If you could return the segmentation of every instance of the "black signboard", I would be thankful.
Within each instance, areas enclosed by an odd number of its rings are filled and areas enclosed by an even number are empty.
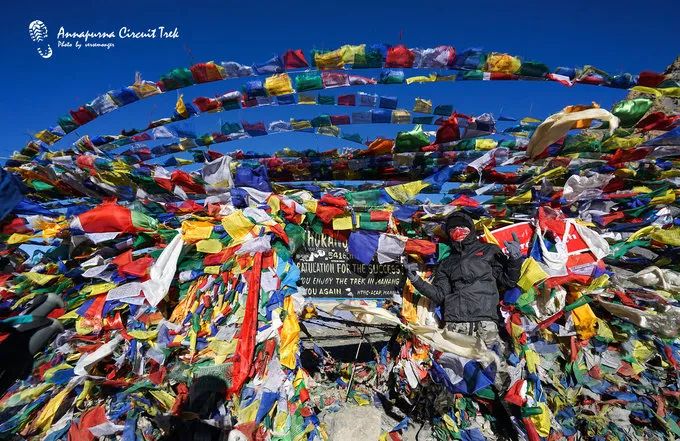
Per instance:
[[[393,263],[385,264],[374,263],[365,265],[355,259],[347,252],[345,243],[336,240],[325,235],[309,232],[305,249],[297,253],[296,260],[301,272],[301,284],[306,290],[306,295],[310,297],[349,298],[390,298],[396,293],[400,293],[404,282],[403,271],[401,265]]]

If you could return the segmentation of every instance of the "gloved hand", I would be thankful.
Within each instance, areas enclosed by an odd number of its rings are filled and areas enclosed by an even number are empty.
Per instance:
[[[407,278],[412,282],[419,279],[419,277],[417,273],[418,268],[418,264],[414,262],[404,262],[403,265],[405,269]]]
[[[522,254],[520,248],[520,243],[516,233],[512,233],[513,240],[504,242],[506,249],[507,253],[511,259],[518,259],[522,257]]]

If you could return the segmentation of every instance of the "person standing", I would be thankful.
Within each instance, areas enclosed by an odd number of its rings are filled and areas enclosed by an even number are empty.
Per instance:
[[[515,286],[519,278],[522,260],[519,241],[513,232],[513,240],[505,243],[507,255],[495,244],[484,243],[477,239],[473,220],[466,213],[455,213],[447,218],[445,226],[447,235],[451,242],[451,254],[438,265],[431,283],[425,281],[417,274],[418,264],[409,262],[405,266],[407,277],[420,293],[442,308],[442,315],[448,330],[477,337],[484,341],[488,348],[495,348],[501,357],[499,372],[505,371],[504,358],[506,354],[505,343],[499,335],[500,316],[498,311],[499,293]]]

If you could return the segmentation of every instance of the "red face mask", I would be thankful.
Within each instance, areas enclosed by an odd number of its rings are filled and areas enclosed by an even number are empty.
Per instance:
[[[455,228],[449,231],[449,235],[452,241],[461,241],[465,239],[470,233],[470,229],[467,227],[455,227]]]

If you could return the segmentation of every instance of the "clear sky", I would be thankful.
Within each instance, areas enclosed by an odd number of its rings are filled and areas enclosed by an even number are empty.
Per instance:
[[[290,48],[333,49],[345,43],[401,42],[412,47],[430,47],[447,43],[461,50],[471,46],[518,55],[524,59],[545,62],[549,67],[592,64],[611,73],[662,70],[680,53],[678,26],[680,1],[647,3],[636,1],[491,1],[475,2],[427,1],[357,1],[295,2],[194,0],[181,2],[165,1],[118,0],[109,2],[80,0],[76,2],[7,2],[0,17],[2,62],[0,103],[2,107],[0,155],[6,156],[29,140],[28,134],[56,124],[56,118],[106,91],[132,84],[136,70],[146,79],[155,80],[170,69],[208,60],[259,63]],[[415,95],[434,99],[435,104],[452,104],[461,112],[475,114],[484,113],[544,117],[566,105],[596,101],[606,108],[626,95],[626,91],[581,85],[569,89],[556,83],[516,82],[457,82],[407,86],[372,86],[368,89],[384,95],[399,95],[400,107],[411,108]],[[129,105],[78,130],[78,135],[119,133],[121,128],[144,128],[150,120],[171,115],[178,94],[173,92]],[[161,26],[179,31],[178,39],[115,39],[113,48],[56,48],[56,33],[62,25],[67,32],[116,32],[124,26],[138,32]],[[270,121],[284,117],[322,114],[324,109],[310,106],[304,109],[259,109],[210,115],[194,123],[198,132],[216,130],[220,121]],[[322,148],[347,144],[337,139],[318,139],[301,133],[243,141],[239,147],[273,151],[285,146]],[[53,57],[41,59],[28,35],[28,24],[37,18],[47,25]],[[210,96],[241,87],[238,81],[230,80],[186,88],[185,97]],[[393,136],[398,127],[370,126],[359,128],[350,127],[345,130],[371,136],[380,134]],[[231,143],[224,148],[230,150],[238,145]],[[75,134],[63,141],[73,141]]]

